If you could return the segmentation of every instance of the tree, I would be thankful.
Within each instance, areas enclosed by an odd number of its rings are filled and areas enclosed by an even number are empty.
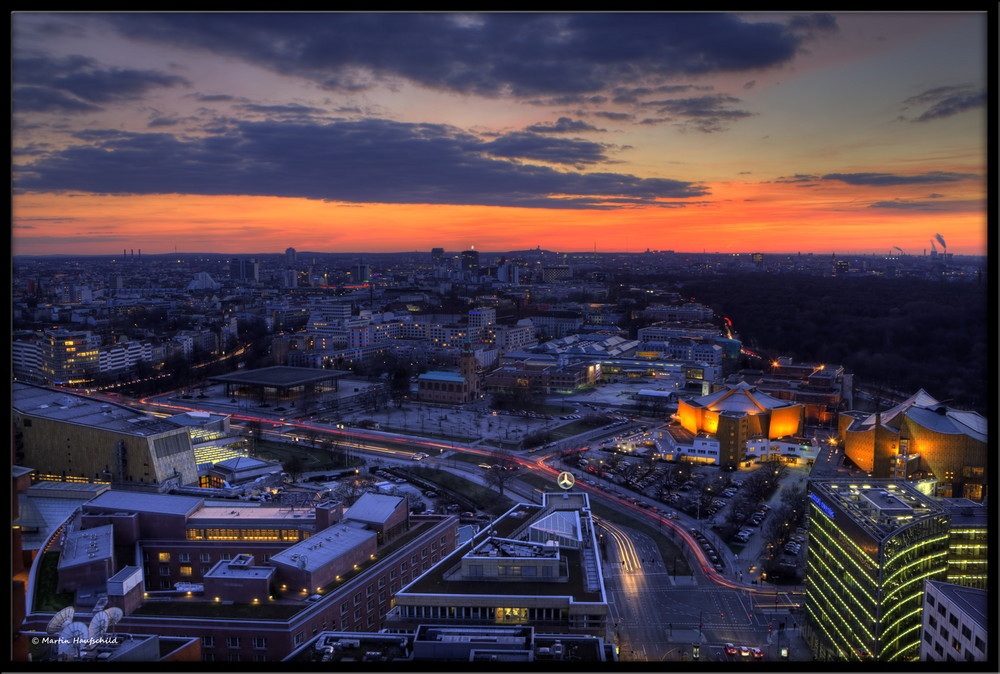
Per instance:
[[[284,470],[288,475],[291,482],[297,482],[301,476],[305,468],[305,463],[302,457],[298,454],[293,454],[286,459],[283,463]]]
[[[333,491],[336,498],[341,501],[348,507],[352,506],[363,494],[371,490],[375,482],[373,478],[360,474],[355,477],[339,482],[337,487]]]
[[[516,475],[519,465],[517,461],[509,450],[501,448],[493,451],[489,456],[491,464],[487,472],[486,478],[489,485],[497,489],[501,497],[504,493],[504,489],[513,480]]]

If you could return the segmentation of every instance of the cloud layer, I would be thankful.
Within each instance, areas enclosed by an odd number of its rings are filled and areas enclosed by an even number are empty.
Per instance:
[[[309,77],[332,89],[363,89],[379,78],[401,78],[432,88],[477,95],[551,96],[600,92],[628,83],[643,83],[654,78],[748,71],[788,64],[809,34],[835,31],[837,22],[831,17],[797,17],[787,25],[774,21],[750,22],[733,15],[680,13],[620,14],[589,13],[571,14],[506,13],[473,15],[435,14],[141,14],[110,14],[105,19],[128,37],[185,46],[238,57],[274,71]]]
[[[227,194],[280,196],[362,203],[456,204],[556,208],[607,208],[688,199],[707,195],[707,189],[690,182],[603,172],[562,171],[520,160],[541,160],[549,164],[591,165],[608,159],[601,144],[521,132],[486,140],[446,125],[401,123],[382,119],[329,122],[233,122],[227,131],[200,138],[186,138],[164,133],[91,132],[78,137],[89,142],[46,156],[25,167],[15,185],[22,190],[53,191],[71,190],[113,194]]]

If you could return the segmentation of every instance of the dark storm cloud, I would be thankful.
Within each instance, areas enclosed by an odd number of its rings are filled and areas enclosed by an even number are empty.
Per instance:
[[[985,107],[985,92],[971,87],[963,86],[946,86],[928,90],[918,95],[905,100],[904,104],[907,108],[915,106],[930,106],[912,121],[923,122],[952,116],[968,110]]]
[[[102,67],[92,59],[80,56],[71,56],[55,59],[38,56],[14,58],[12,70],[13,80],[16,84],[12,93],[13,108],[17,112],[87,112],[97,110],[103,105],[123,100],[136,99],[155,89],[189,84],[184,78],[156,71]]]
[[[369,76],[403,78],[432,88],[491,96],[579,95],[648,82],[649,78],[746,71],[788,64],[807,39],[800,28],[769,21],[749,22],[732,15],[715,13],[581,14],[502,13],[477,15],[386,13],[364,14],[137,14],[108,14],[101,17],[130,38],[198,48],[237,57],[279,72],[308,77],[327,86],[357,88],[367,85]],[[816,20],[811,25],[831,23],[832,19]]]
[[[824,175],[822,180],[835,180],[857,186],[873,186],[877,187],[922,184],[944,183],[955,182],[976,177],[970,174],[963,174],[947,172],[934,171],[915,175],[900,175],[881,173],[837,173]]]
[[[708,189],[690,182],[643,178],[625,174],[568,172],[506,160],[510,157],[538,159],[556,163],[593,163],[604,158],[602,145],[517,132],[488,141],[449,126],[434,124],[405,124],[387,120],[371,119],[324,124],[280,122],[235,122],[227,132],[205,137],[182,138],[163,133],[92,132],[76,136],[91,143],[66,149],[25,166],[15,181],[17,190],[70,191],[117,194],[146,194],[263,195],[364,203],[456,204],[556,208],[601,208],[652,203],[657,199],[688,199],[708,194]]]

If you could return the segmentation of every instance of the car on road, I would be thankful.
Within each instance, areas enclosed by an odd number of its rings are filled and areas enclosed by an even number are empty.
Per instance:
[[[736,646],[728,642],[725,646],[725,650],[726,654],[731,655],[736,655],[738,650]]]
[[[414,454],[411,458],[415,461],[419,461],[429,456],[425,453],[420,453]]]
[[[741,646],[740,649],[740,655],[743,657],[749,657],[750,655],[750,651],[749,647],[745,646]]]
[[[761,649],[755,647],[751,649],[752,654],[755,659],[763,659],[764,655]]]

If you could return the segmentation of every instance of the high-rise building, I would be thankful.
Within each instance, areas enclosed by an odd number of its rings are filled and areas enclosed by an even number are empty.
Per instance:
[[[43,379],[50,384],[68,386],[82,385],[90,381],[98,369],[99,337],[88,331],[70,331],[59,329],[45,332],[40,342],[42,361]]]
[[[478,273],[480,266],[479,251],[472,249],[462,252],[461,258],[462,266],[462,270],[474,274]]]
[[[943,498],[940,502],[950,515],[948,566],[947,582],[987,590],[989,553],[988,539],[989,517],[987,505],[960,498]]]
[[[250,258],[237,258],[230,261],[230,277],[235,280],[248,281],[255,282],[259,280],[259,265],[256,259]]]
[[[371,276],[370,266],[368,264],[360,263],[353,266],[351,272],[352,282],[357,283],[365,283],[370,280]]]
[[[988,660],[987,652],[989,623],[987,607],[987,593],[985,589],[975,589],[949,583],[928,580],[924,597],[922,635],[920,650],[920,661],[981,662]]]
[[[946,580],[949,548],[949,516],[943,507],[906,482],[891,480],[810,480],[810,530],[806,579],[806,606],[816,658],[855,661],[904,662],[918,659],[920,652],[924,581]]]
[[[432,248],[431,252],[431,256],[432,266],[438,266],[443,264],[444,258],[444,248]]]
[[[296,262],[296,251],[293,247],[288,247],[285,252],[285,263],[286,267],[294,267]]]
[[[494,343],[493,330],[496,324],[496,309],[491,307],[478,307],[469,311],[469,336],[473,342],[480,342]]]

